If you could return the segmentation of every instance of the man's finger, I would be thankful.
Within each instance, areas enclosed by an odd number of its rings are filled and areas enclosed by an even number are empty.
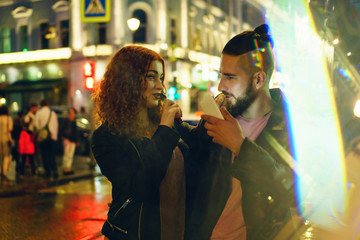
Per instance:
[[[201,115],[201,117],[202,119],[207,121],[208,122],[212,124],[215,124],[218,120],[222,120],[218,118],[216,118],[216,117],[204,114],[205,115]]]
[[[233,117],[227,110],[223,105],[220,109],[221,112],[225,120],[230,120],[234,119]]]
[[[207,121],[204,125],[204,127],[208,130],[214,130],[216,127],[212,124],[208,122]]]
[[[209,130],[207,132],[208,136],[213,137],[215,136],[215,133],[213,131]]]

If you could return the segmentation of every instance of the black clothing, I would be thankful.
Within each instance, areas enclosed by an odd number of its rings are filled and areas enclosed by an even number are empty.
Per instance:
[[[69,119],[65,119],[63,123],[62,123],[60,127],[59,132],[60,137],[64,137],[68,139],[71,142],[77,142],[78,140],[77,129],[76,122]]]
[[[110,239],[133,239],[160,240],[160,220],[159,197],[160,199],[159,187],[161,182],[164,177],[174,150],[178,143],[180,137],[176,131],[166,126],[159,126],[151,139],[145,137],[137,138],[131,138],[124,136],[119,136],[112,134],[104,124],[94,131],[92,138],[92,150],[95,158],[103,174],[112,184],[112,194],[113,200],[108,213],[108,217],[102,229],[102,233]]]
[[[174,125],[190,148],[192,160],[185,162],[186,174],[186,214],[185,239],[208,240],[223,210],[232,190],[231,180],[232,176],[240,181],[242,189],[242,205],[247,234],[247,239],[265,240],[273,239],[289,218],[290,208],[295,205],[295,201],[293,189],[293,175],[292,170],[286,162],[284,156],[292,158],[289,153],[289,139],[285,119],[285,107],[282,103],[280,91],[271,90],[272,97],[276,104],[265,128],[254,142],[245,137],[239,154],[232,164],[232,152],[226,148],[212,142],[212,138],[207,135],[203,120],[195,129],[190,127],[185,123]]]
[[[54,147],[55,145],[55,141],[49,138],[49,139],[39,143],[38,144],[42,159],[46,177],[51,177],[52,173],[54,177],[58,177],[56,160],[55,157],[54,153],[55,151]]]

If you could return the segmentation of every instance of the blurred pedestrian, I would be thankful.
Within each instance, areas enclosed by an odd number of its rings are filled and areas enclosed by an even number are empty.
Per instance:
[[[28,130],[36,134],[35,123],[35,115],[38,109],[38,104],[34,103],[32,103],[29,108],[27,112],[24,117],[24,121],[25,123],[29,123],[29,127]],[[35,150],[34,159],[35,165],[37,168],[37,174],[40,174],[44,172],[43,164],[41,160],[41,157],[38,145],[36,141],[35,142]]]
[[[45,171],[45,177],[52,177],[57,178],[58,176],[57,166],[55,156],[55,143],[58,137],[58,119],[56,113],[50,109],[49,102],[45,99],[40,102],[41,108],[36,112],[34,120],[34,124],[37,134],[44,128],[48,128],[49,132],[49,136],[43,141],[37,142],[40,152],[43,164]]]
[[[69,117],[63,121],[61,125],[59,130],[59,134],[63,142],[63,156],[62,163],[63,171],[63,175],[70,175],[75,173],[72,169],[72,165],[73,163],[76,146],[79,146],[78,137],[78,135],[76,123],[76,109],[72,107],[69,111]]]
[[[14,119],[13,120],[13,130],[11,133],[14,143],[12,149],[12,161],[13,159],[16,163],[16,173],[20,173],[21,164],[20,155],[18,151],[18,145],[20,134],[22,130],[23,126],[23,114],[21,111],[16,114]]]
[[[28,123],[29,124],[28,129],[29,131],[34,132],[35,129],[34,124],[35,115],[37,111],[38,107],[37,104],[33,103],[32,103],[29,110],[24,117],[24,123]]]
[[[21,162],[20,172],[20,176],[24,176],[25,172],[25,168],[27,161],[30,163],[31,171],[33,177],[36,173],[36,168],[34,160],[35,150],[35,136],[33,132],[29,130],[30,123],[28,122],[23,124],[23,129],[20,134],[18,146],[18,151],[21,156],[22,161]]]
[[[11,116],[9,116],[8,109],[6,106],[0,106],[0,166],[1,178],[6,181],[8,180],[7,175],[8,170],[10,169],[11,157],[11,150],[13,143],[14,143],[11,134],[12,129],[13,131],[13,122]]]
[[[177,147],[179,139],[178,133],[172,128],[175,116],[181,115],[179,105],[170,100],[162,101],[162,95],[165,91],[164,84],[164,60],[159,54],[147,48],[136,46],[128,46],[120,49],[113,57],[108,65],[102,81],[94,96],[97,112],[102,125],[94,131],[92,138],[92,149],[96,160],[102,172],[112,184],[112,193],[113,200],[110,206],[107,219],[103,226],[102,231],[106,239],[144,239],[148,240],[171,239],[176,240],[183,239],[185,196],[183,165],[184,158],[181,149]],[[170,187],[168,180],[174,180],[175,184]]]

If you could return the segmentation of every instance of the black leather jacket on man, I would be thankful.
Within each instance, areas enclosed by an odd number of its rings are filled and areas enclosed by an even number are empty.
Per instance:
[[[92,150],[95,158],[104,176],[106,176],[112,185],[112,195],[113,199],[108,213],[108,217],[102,229],[102,233],[110,239],[122,239],[133,240],[138,239],[153,240],[160,240],[160,234],[159,186],[165,174],[172,156],[174,148],[178,145],[179,135],[175,130],[165,126],[159,126],[152,138],[130,138],[123,136],[117,136],[111,133],[105,125],[101,125],[98,129],[94,131],[92,138]]]
[[[242,204],[247,233],[247,239],[273,239],[289,218],[289,209],[294,206],[293,173],[287,162],[292,160],[289,151],[289,135],[285,120],[285,108],[282,103],[281,92],[277,90],[270,90],[276,105],[266,126],[254,143],[246,137],[237,158],[231,163],[232,153],[227,149],[213,142],[207,134],[202,120],[196,128],[192,128],[185,124],[177,124],[176,128],[185,142],[189,145],[192,157],[192,161],[185,162],[186,174],[186,211],[185,240],[208,240],[223,210],[231,191],[231,178],[235,177],[240,181],[242,189]]]

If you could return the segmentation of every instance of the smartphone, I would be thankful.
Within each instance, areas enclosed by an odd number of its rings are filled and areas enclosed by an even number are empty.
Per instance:
[[[224,119],[220,111],[219,107],[216,103],[214,98],[209,94],[206,94],[202,100],[200,102],[200,107],[201,109],[205,114],[213,116],[224,120]]]

